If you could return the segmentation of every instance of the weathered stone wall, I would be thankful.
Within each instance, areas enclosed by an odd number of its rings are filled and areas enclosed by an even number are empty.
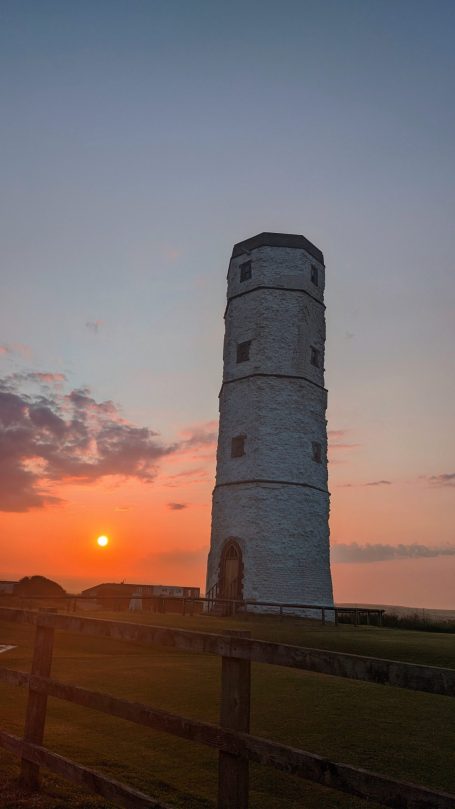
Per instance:
[[[327,489],[326,436],[325,407],[326,403],[326,391],[303,380],[293,378],[251,377],[224,386],[220,398],[220,420],[217,461],[217,485],[235,481],[259,479],[286,481],[313,485],[323,489]],[[237,458],[231,458],[231,438],[240,434],[245,434],[245,456]],[[312,441],[318,441],[322,447],[322,463],[316,463],[312,457]]]
[[[294,290],[258,288],[251,292],[231,300],[227,309],[225,321],[226,326],[224,348],[224,380],[229,381],[253,373],[302,375],[323,387],[324,378],[325,311],[323,306],[304,292]],[[237,344],[251,339],[250,361],[236,364]],[[320,368],[311,365],[310,350],[313,345],[320,353]]]
[[[244,484],[242,485],[216,488],[213,496],[212,527],[212,543],[208,565],[208,581],[213,583],[217,579],[222,543],[229,537],[235,537],[242,549],[244,565],[243,595],[249,599],[331,605],[333,601],[329,562],[329,548],[327,524],[329,505],[329,494],[297,486],[282,486],[274,484]]]
[[[220,422],[217,461],[217,475],[212,508],[212,533],[207,575],[207,590],[217,582],[222,548],[228,538],[235,537],[242,550],[244,567],[243,594],[247,599],[333,604],[329,560],[326,409],[327,399],[324,383],[325,310],[323,304],[324,266],[303,249],[260,246],[231,260],[229,267],[223,381],[220,397]],[[245,455],[231,458],[231,440],[238,435],[245,435]],[[237,344],[251,340],[249,360],[237,363]],[[251,260],[251,278],[240,282],[240,264]],[[313,442],[321,444],[322,454],[320,463],[313,458]],[[319,367],[311,363],[311,347],[318,351]],[[318,286],[311,281],[311,266],[318,268]]]
[[[259,285],[277,286],[285,288],[303,289],[322,302],[324,297],[325,277],[324,266],[304,250],[292,248],[282,248],[263,246],[235,258],[231,259],[228,272],[228,289],[227,294],[228,300],[237,294],[242,293]],[[241,282],[239,269],[240,265],[248,260],[252,260],[252,274],[251,279]],[[311,282],[311,265],[318,267],[319,283],[317,287]]]

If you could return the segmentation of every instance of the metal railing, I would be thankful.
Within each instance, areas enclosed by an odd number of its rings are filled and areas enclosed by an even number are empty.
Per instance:
[[[45,602],[65,604],[68,612],[77,612],[79,603],[85,604],[91,602],[111,608],[115,611],[127,610],[132,598],[139,599],[146,605],[145,610],[157,613],[178,612],[184,615],[194,615],[203,611],[211,615],[249,618],[247,617],[261,611],[256,608],[265,607],[269,615],[276,614],[282,620],[286,615],[319,619],[323,625],[329,622],[336,624],[349,618],[349,622],[357,626],[361,624],[374,624],[382,626],[385,609],[374,607],[349,607],[333,605],[309,604],[298,602],[261,601],[245,599],[237,599],[220,596],[218,585],[214,585],[204,597],[196,597],[144,595],[136,596],[128,594],[100,595],[85,596],[81,595],[36,596],[3,594],[0,603],[18,602],[22,608]]]

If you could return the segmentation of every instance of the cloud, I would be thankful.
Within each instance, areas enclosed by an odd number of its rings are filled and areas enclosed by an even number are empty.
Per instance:
[[[329,451],[338,450],[349,450],[353,449],[358,448],[363,445],[359,443],[354,443],[344,440],[350,431],[346,429],[341,429],[337,430],[329,430],[328,433]]]
[[[13,373],[0,381],[0,385],[1,389],[15,391],[19,385],[29,385],[41,388],[49,386],[52,387],[60,387],[67,379],[65,373],[25,371]]]
[[[339,488],[350,487],[372,487],[385,486],[392,485],[392,482],[388,480],[377,480],[379,481],[374,481],[363,483],[347,483],[338,485]]]
[[[172,502],[167,503],[169,509],[174,511],[178,511],[186,509],[188,507],[186,503]]]
[[[360,544],[356,543],[344,544],[340,543],[332,546],[331,553],[331,558],[333,562],[340,563],[367,563],[412,558],[432,558],[440,556],[455,556],[455,546],[429,546],[417,544],[411,544],[407,545],[401,544],[396,545],[386,544]]]
[[[62,383],[66,381],[66,376],[62,373],[40,372],[29,372],[22,374],[17,374],[15,378],[20,378],[28,381],[33,383],[34,382],[46,385],[51,385],[58,384]]]
[[[20,343],[5,343],[0,345],[0,356],[13,356],[17,355],[24,359],[30,360],[32,356],[32,352],[30,347],[24,344]]]
[[[87,388],[76,389],[65,395],[58,387],[65,379],[63,374],[34,373],[11,376],[0,381],[0,511],[21,512],[63,502],[49,490],[54,483],[75,482],[91,483],[108,476],[134,477],[148,484],[155,478],[159,461],[164,457],[178,451],[182,442],[167,445],[158,440],[157,433],[146,427],[138,427],[123,418],[115,404],[111,401],[97,402]],[[21,383],[34,383],[38,389],[32,393],[21,392]]]
[[[161,551],[152,552],[139,561],[141,566],[152,563],[163,565],[173,565],[177,564],[186,565],[198,565],[202,562],[206,563],[208,547],[203,546],[195,549],[177,548]]]
[[[86,328],[94,334],[98,334],[101,327],[105,323],[101,320],[97,320],[95,321],[87,321],[85,324]]]
[[[344,437],[347,431],[345,430],[328,430],[328,436],[329,440],[339,440],[339,439]]]
[[[193,484],[197,484],[202,482],[206,482],[209,475],[208,471],[201,467],[199,467],[194,469],[186,470],[171,475],[163,476],[161,480],[163,485],[167,487],[176,487],[187,486]]]
[[[455,473],[443,473],[443,474],[428,476],[423,476],[423,479],[427,480],[433,487],[455,487]]]
[[[163,256],[166,260],[170,262],[174,262],[178,260],[182,256],[183,252],[180,248],[174,246],[168,245],[162,246],[161,252]]]
[[[205,422],[187,427],[182,429],[181,434],[183,439],[182,444],[182,448],[198,448],[210,446],[216,446],[218,435],[218,421],[213,420],[211,421]]]

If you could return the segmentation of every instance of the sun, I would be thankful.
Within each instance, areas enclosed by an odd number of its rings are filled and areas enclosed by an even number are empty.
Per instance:
[[[102,535],[98,537],[96,541],[97,541],[98,546],[102,547],[106,547],[108,545],[109,541],[108,537],[104,535]]]

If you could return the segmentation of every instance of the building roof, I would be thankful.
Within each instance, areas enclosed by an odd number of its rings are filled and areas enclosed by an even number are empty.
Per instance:
[[[132,588],[155,587],[159,587],[176,590],[178,589],[183,590],[199,590],[199,588],[194,586],[166,585],[153,583],[141,584],[125,582],[104,582],[82,590],[81,594],[83,595],[87,593],[95,591],[101,588],[126,588],[130,589]]]
[[[265,232],[264,232],[235,244],[232,253],[232,258],[237,257],[244,253],[257,248],[265,246],[303,249],[315,258],[319,262],[324,264],[323,253],[303,235]]]

